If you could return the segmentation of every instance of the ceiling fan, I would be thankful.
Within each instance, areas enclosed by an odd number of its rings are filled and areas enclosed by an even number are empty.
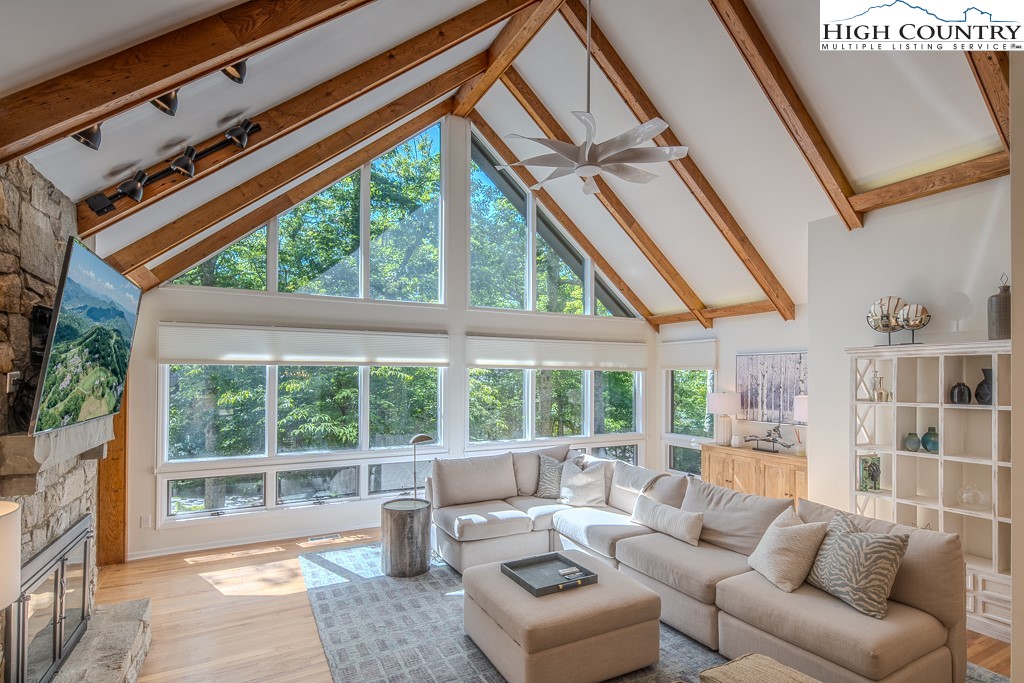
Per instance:
[[[585,179],[583,190],[586,195],[600,191],[594,177],[604,173],[635,183],[647,183],[656,178],[656,174],[631,165],[667,162],[687,156],[688,148],[684,146],[671,146],[639,147],[668,129],[668,124],[660,118],[654,118],[632,129],[601,143],[594,143],[597,129],[595,119],[591,112],[591,0],[587,0],[587,44],[586,111],[571,112],[583,124],[586,134],[585,143],[578,145],[553,139],[529,137],[516,134],[505,136],[509,138],[529,140],[547,147],[552,152],[513,163],[507,166],[535,166],[553,169],[549,175],[531,188],[535,190],[550,181],[572,175]]]

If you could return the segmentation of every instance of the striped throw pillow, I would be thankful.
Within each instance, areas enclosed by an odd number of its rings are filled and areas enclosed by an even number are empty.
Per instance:
[[[552,457],[542,454],[539,455],[540,464],[538,484],[536,497],[550,499],[555,499],[559,498],[561,485],[562,473],[562,462]]]

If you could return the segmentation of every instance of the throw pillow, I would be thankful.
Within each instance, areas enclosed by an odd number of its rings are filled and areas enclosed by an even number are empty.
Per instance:
[[[840,599],[863,613],[878,619],[884,618],[887,611],[887,600],[909,542],[909,534],[883,534],[863,532],[849,515],[838,511],[829,523],[827,531],[807,580],[812,585]]]
[[[818,552],[827,530],[827,522],[804,523],[793,508],[787,508],[772,522],[754,551],[748,559],[748,565],[785,592],[791,592],[803,584],[815,561]]]
[[[538,486],[536,492],[536,497],[550,499],[556,499],[559,497],[562,477],[562,471],[563,463],[552,457],[540,453],[539,458],[539,471]]]
[[[693,546],[697,546],[703,521],[703,514],[687,512],[669,505],[659,503],[645,496],[639,496],[636,501],[631,520],[636,523],[669,535]]]
[[[581,458],[574,460],[568,460],[562,465],[562,469],[559,502],[573,506],[604,506],[606,502],[605,475],[603,463],[592,463],[588,464]]]

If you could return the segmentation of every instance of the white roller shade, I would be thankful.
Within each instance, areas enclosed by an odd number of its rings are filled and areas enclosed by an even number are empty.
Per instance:
[[[521,339],[473,336],[468,336],[466,345],[467,365],[472,367],[590,369],[610,369],[641,370],[647,367],[647,347],[646,343],[568,341],[564,340]]]
[[[289,328],[258,327],[165,322],[159,324],[159,362],[165,363],[307,364],[384,365],[447,365],[450,360],[450,338],[443,334],[410,334]]]
[[[666,369],[715,369],[717,365],[717,340],[703,340],[667,342],[659,344],[659,366]]]

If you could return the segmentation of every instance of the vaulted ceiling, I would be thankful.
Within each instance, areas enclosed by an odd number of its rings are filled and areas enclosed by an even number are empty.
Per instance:
[[[686,163],[658,166],[659,179],[642,186],[610,178],[599,196],[583,196],[578,179],[567,178],[548,184],[542,202],[556,204],[606,264],[657,322],[696,320],[710,324],[716,315],[771,311],[791,318],[793,305],[807,301],[807,224],[837,212],[871,230],[870,208],[936,183],[943,187],[1005,174],[1004,142],[964,54],[820,53],[817,42],[818,0],[635,0],[593,0],[594,19],[605,42],[594,73],[593,109],[603,140],[658,112],[670,125],[670,133],[691,149]],[[204,252],[197,245],[240,217],[207,210],[228,192],[248,214],[285,193],[294,199],[297,185],[364,147],[428,106],[452,96],[466,79],[455,106],[481,98],[470,115],[499,147],[521,159],[541,152],[532,142],[502,139],[506,134],[583,136],[570,111],[583,108],[585,51],[577,30],[582,3],[451,0],[430,3],[413,0],[318,1],[339,16],[252,55],[245,84],[237,86],[215,70],[182,86],[178,113],[173,119],[144,103],[104,118],[102,147],[96,152],[64,137],[32,150],[27,158],[75,201],[109,188],[135,171],[164,163],[188,144],[201,145],[246,116],[268,129],[244,157],[154,197],[125,217],[94,219],[83,204],[82,226],[97,230],[97,251],[129,269]],[[171,4],[104,0],[70,14],[58,0],[39,0],[6,10],[0,45],[0,113],[15,105],[29,87],[240,3],[187,0]],[[145,251],[129,265],[124,250],[161,241],[169,224],[190,226],[150,259]],[[334,77],[336,85],[316,92],[319,116],[297,115],[299,95]],[[394,78],[388,74],[409,50],[390,50],[406,41],[424,53]],[[997,111],[1001,86],[998,66],[981,56],[975,67],[993,78]],[[378,110],[415,89],[417,111]],[[761,62],[766,57],[781,64],[782,83]],[[117,78],[131,79],[136,64],[119,64]],[[448,20],[444,30],[427,41],[415,38]],[[497,48],[516,58],[505,73]],[[327,138],[302,165],[299,153]],[[896,183],[939,170],[928,182]],[[463,12],[482,22],[471,30]]]

